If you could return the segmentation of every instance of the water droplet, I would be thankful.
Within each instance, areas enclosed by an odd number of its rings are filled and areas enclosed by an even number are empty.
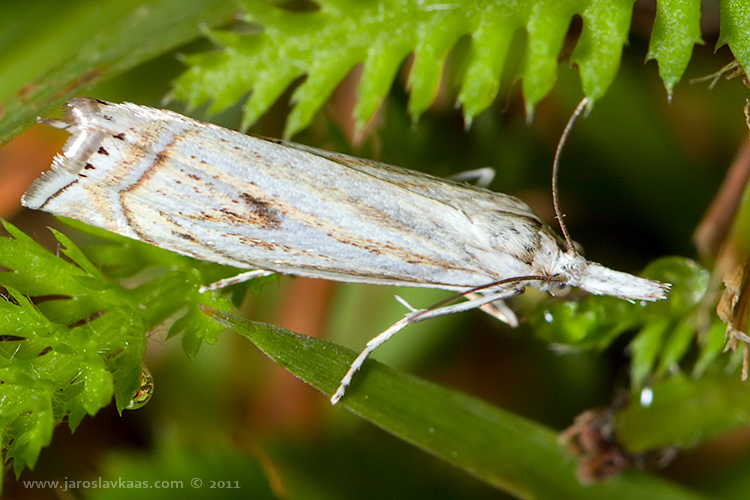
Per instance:
[[[153,377],[147,367],[143,364],[139,389],[134,395],[131,401],[125,409],[134,410],[143,407],[150,399],[152,395],[154,387]]]
[[[653,391],[649,386],[641,390],[640,397],[640,404],[645,408],[649,408],[653,401]]]
[[[545,311],[544,314],[544,318],[546,322],[550,323],[555,320],[554,319],[553,315],[548,311]]]

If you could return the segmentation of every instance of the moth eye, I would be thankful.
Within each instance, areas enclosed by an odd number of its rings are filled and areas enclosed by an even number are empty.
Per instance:
[[[561,282],[552,282],[549,286],[549,293],[553,296],[557,297],[566,295],[570,292],[572,288],[569,284]]]

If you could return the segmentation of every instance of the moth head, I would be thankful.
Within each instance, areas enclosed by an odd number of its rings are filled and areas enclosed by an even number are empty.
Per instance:
[[[564,250],[560,247],[554,265],[548,272],[552,279],[549,290],[554,296],[552,283],[556,284],[559,289],[561,284],[571,287],[581,287],[588,270],[588,261],[580,254],[575,250]]]
[[[631,275],[627,273],[612,270],[597,263],[588,261],[576,251],[564,251],[559,254],[557,262],[545,289],[553,296],[565,295],[572,287],[576,287],[596,295],[608,295],[632,301],[640,300],[653,301],[665,298],[669,285]]]

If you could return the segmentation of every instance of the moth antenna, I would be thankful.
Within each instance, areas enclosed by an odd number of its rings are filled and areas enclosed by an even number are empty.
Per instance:
[[[559,199],[558,176],[560,155],[572,128],[576,120],[590,102],[588,98],[584,97],[580,102],[569,119],[563,131],[557,146],[553,162],[552,179],[552,190],[554,210],[566,242],[566,252],[576,252],[575,248],[566,226],[563,221],[564,215],[560,208]]]

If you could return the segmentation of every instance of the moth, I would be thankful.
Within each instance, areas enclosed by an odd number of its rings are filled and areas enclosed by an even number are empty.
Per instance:
[[[257,276],[279,273],[350,282],[445,289],[459,292],[464,300],[417,310],[404,302],[410,311],[393,326],[370,341],[344,377],[330,402],[337,403],[370,353],[405,326],[434,317],[479,308],[513,325],[516,317],[501,301],[522,293],[528,285],[555,295],[575,286],[593,294],[613,296],[632,301],[653,301],[665,298],[669,285],[609,269],[582,257],[569,242],[557,235],[528,205],[513,196],[380,163],[277,140],[247,135],[167,111],[129,103],[115,104],[91,98],[75,98],[66,103],[63,120],[45,121],[72,134],[50,169],[41,175],[23,196],[23,206],[74,219],[195,258],[252,270],[209,289]]]

